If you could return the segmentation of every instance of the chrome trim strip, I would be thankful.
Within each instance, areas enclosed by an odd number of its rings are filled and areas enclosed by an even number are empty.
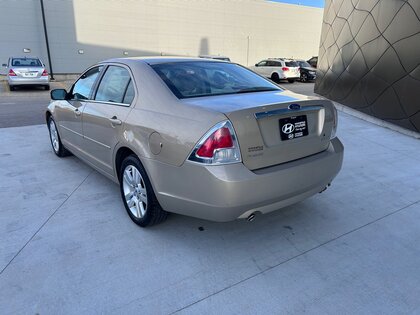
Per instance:
[[[112,105],[120,106],[129,107],[132,105],[130,104],[121,103],[115,102],[97,101],[98,100],[86,100],[85,102],[95,103],[99,103],[103,104]]]
[[[64,126],[61,124],[59,124],[60,127],[65,129],[83,138],[83,135],[69,128]]]
[[[85,136],[84,137],[84,138],[91,141],[104,147],[108,149],[111,149],[111,147],[107,145],[93,139],[89,137]]]
[[[280,115],[298,113],[300,113],[308,111],[313,111],[320,110],[324,108],[323,106],[313,105],[315,106],[305,106],[295,110],[287,108],[274,110],[270,111],[255,113],[254,115],[256,119],[260,119],[273,116]]]

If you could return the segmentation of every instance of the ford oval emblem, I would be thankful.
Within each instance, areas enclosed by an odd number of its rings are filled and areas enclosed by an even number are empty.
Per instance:
[[[291,110],[298,110],[302,107],[298,104],[291,104],[287,107]]]

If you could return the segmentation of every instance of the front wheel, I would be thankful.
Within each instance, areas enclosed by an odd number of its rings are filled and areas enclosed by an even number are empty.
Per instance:
[[[64,156],[72,155],[71,154],[63,145],[60,138],[57,127],[53,118],[50,116],[48,120],[48,126],[50,137],[51,144],[54,152],[57,156],[62,157],[66,157]]]
[[[134,155],[130,155],[123,161],[119,172],[120,188],[121,195],[127,212],[133,222],[142,227],[145,227],[157,224],[163,222],[167,217],[168,213],[162,209],[157,200],[149,179],[138,157]]]
[[[300,81],[303,82],[307,82],[308,80],[308,75],[306,73],[302,73],[301,76]]]

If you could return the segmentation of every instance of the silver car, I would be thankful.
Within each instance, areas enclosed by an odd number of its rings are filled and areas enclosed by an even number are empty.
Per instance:
[[[46,90],[50,90],[49,79],[49,75],[47,71],[45,66],[39,58],[35,57],[10,57],[7,64],[2,65],[8,69],[7,76],[7,80],[11,91],[15,90],[16,86],[42,86]]]
[[[337,126],[337,114],[333,104],[327,100],[295,94],[285,90],[240,65],[221,61],[190,58],[149,57],[114,59],[97,64],[83,73],[70,90],[55,90],[51,92],[52,101],[47,108],[46,115],[53,151],[60,157],[72,153],[119,185],[123,203],[131,219],[142,227],[162,222],[170,212],[216,221],[228,221],[240,218],[253,219],[257,213],[267,213],[295,203],[324,190],[339,172],[343,158],[343,146],[335,134]]]

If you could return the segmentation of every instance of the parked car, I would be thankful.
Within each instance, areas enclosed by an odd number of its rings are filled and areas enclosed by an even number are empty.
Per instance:
[[[288,80],[288,82],[292,83],[296,80],[300,78],[299,68],[295,61],[289,59],[277,58],[272,58],[270,59],[262,60],[253,67],[250,68],[255,72],[261,75],[269,78],[275,82],[280,82],[280,80]]]
[[[254,219],[256,213],[267,213],[297,202],[324,190],[341,169],[344,147],[336,136],[337,114],[332,102],[321,98],[306,98],[282,89],[268,80],[237,64],[196,58],[149,57],[112,59],[93,66],[86,70],[68,91],[61,89],[51,91],[52,100],[45,113],[53,150],[59,158],[72,153],[118,184],[127,213],[135,223],[143,227],[161,222],[172,212],[215,221],[228,221],[240,218]]]
[[[316,79],[316,68],[314,68],[307,62],[303,60],[295,60],[296,62],[299,66],[300,76],[300,80],[301,82],[305,82],[312,81]]]
[[[307,61],[312,67],[317,68],[318,58],[318,56],[315,56],[311,58]]]
[[[50,89],[49,80],[49,76],[45,66],[39,58],[35,57],[10,57],[7,64],[2,65],[8,69],[7,78],[8,84],[11,91],[15,90],[16,86],[41,86],[48,90]]]
[[[231,61],[229,57],[218,55],[200,55],[199,58],[209,59],[213,59],[217,60],[226,61],[230,62]]]

